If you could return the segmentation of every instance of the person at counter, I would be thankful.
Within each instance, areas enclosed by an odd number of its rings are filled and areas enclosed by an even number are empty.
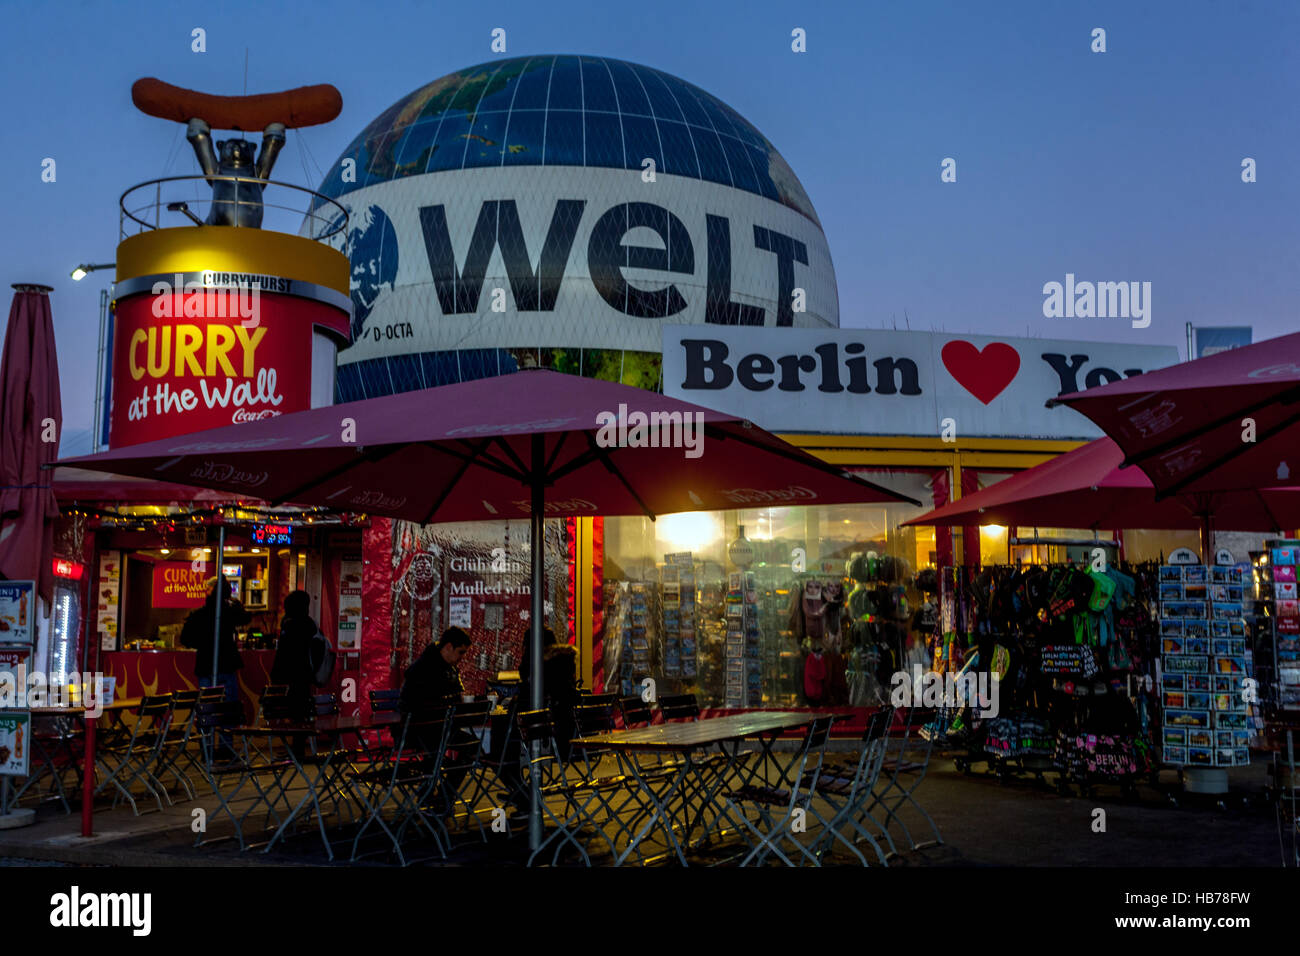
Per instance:
[[[194,675],[201,687],[220,685],[224,687],[226,700],[239,701],[238,671],[244,666],[234,638],[236,629],[245,625],[252,619],[240,601],[230,596],[229,586],[223,577],[208,580],[209,592],[204,605],[187,616],[180,635],[180,643],[196,651]],[[215,678],[212,672],[214,631],[217,605],[223,594],[225,598],[221,606],[220,633],[217,648],[217,671]]]
[[[311,714],[313,707],[313,692],[319,660],[312,661],[313,639],[319,630],[317,624],[309,615],[310,595],[302,590],[295,590],[287,595],[284,601],[284,616],[281,622],[274,661],[270,673],[270,683],[287,685],[290,705],[298,715],[305,717]]]

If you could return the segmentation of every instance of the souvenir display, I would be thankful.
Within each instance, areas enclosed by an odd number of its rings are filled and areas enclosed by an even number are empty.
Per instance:
[[[1246,649],[1245,633],[1245,610],[1242,600],[1242,571],[1238,568],[1191,565],[1167,565],[1160,567],[1163,737],[1162,763],[1175,766],[1236,766],[1249,763],[1248,741],[1239,745],[1230,730],[1221,742],[1216,735],[1224,733],[1223,717],[1246,716],[1249,672]],[[1181,595],[1175,593],[1175,578],[1180,578]]]

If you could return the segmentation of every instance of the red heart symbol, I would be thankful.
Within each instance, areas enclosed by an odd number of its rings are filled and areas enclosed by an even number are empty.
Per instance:
[[[1017,351],[1008,344],[997,342],[987,344],[982,351],[969,342],[962,340],[953,340],[942,346],[941,357],[944,365],[954,379],[986,406],[1011,383],[1019,371],[1021,360]]]

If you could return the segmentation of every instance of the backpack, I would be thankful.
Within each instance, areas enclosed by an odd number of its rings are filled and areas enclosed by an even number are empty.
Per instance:
[[[316,633],[311,639],[309,643],[310,660],[313,667],[313,678],[316,686],[325,686],[330,682],[335,664],[336,654],[330,640],[318,629]]]

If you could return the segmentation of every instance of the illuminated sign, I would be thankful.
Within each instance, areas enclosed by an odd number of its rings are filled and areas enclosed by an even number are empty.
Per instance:
[[[261,524],[252,526],[251,539],[254,544],[269,545],[287,545],[292,544],[293,536],[293,526],[286,524]]]
[[[53,573],[56,577],[68,578],[74,580],[81,580],[84,573],[84,566],[79,563],[55,558],[52,563]]]
[[[194,569],[189,562],[156,562],[152,569],[152,605],[158,608],[196,608],[202,606],[207,594],[205,572]]]

